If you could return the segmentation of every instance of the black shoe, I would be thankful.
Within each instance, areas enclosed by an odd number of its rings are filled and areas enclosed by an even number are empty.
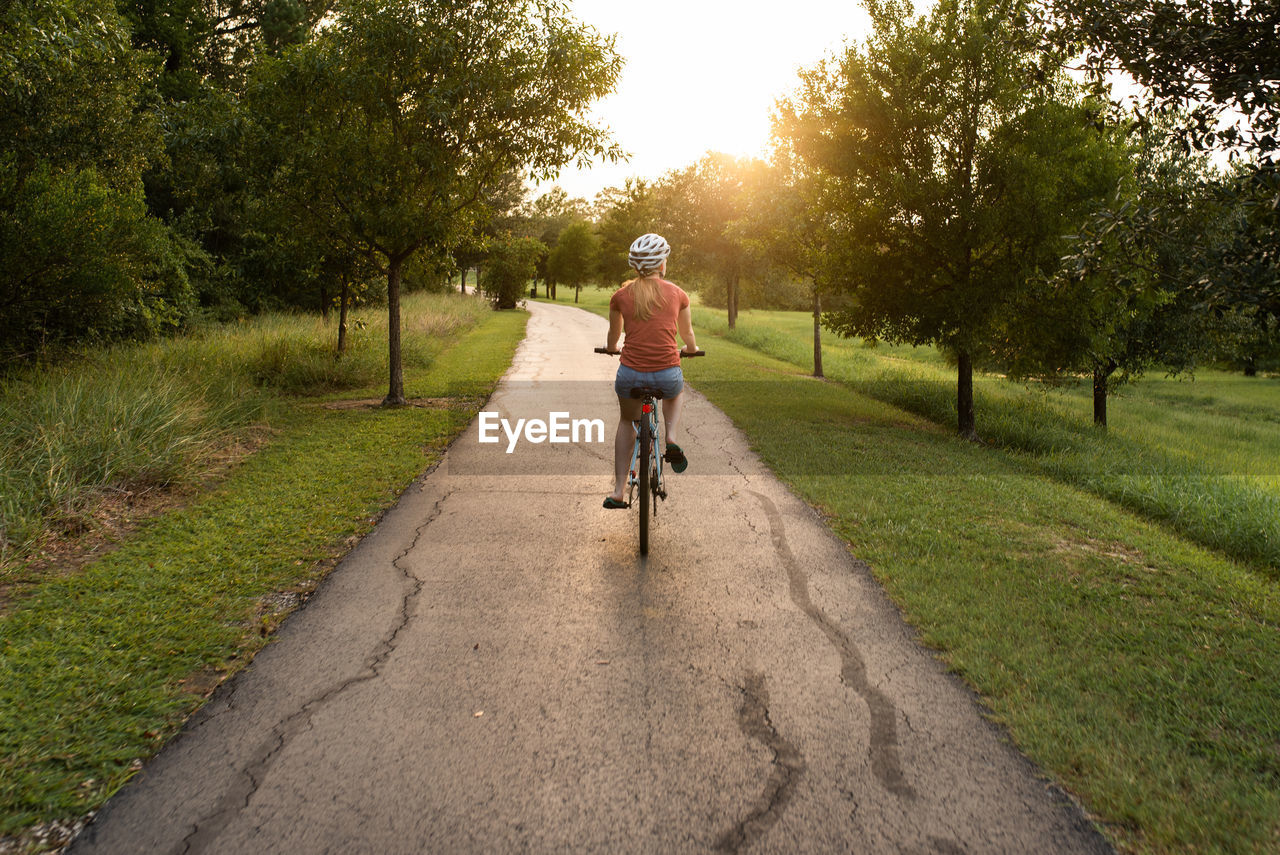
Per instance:
[[[670,463],[673,471],[680,474],[688,468],[688,461],[680,446],[674,443],[668,442],[663,459]]]

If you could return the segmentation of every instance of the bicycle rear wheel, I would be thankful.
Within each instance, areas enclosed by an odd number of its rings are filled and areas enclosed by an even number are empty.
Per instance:
[[[639,432],[640,451],[637,463],[639,483],[638,488],[640,504],[639,537],[640,551],[641,555],[647,555],[649,546],[649,532],[652,496],[650,483],[651,477],[651,466],[650,461],[652,442],[648,418],[641,418],[639,425]]]

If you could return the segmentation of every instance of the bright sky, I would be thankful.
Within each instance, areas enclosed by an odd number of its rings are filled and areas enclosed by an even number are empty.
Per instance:
[[[617,165],[597,164],[585,172],[566,168],[557,182],[571,195],[591,200],[601,188],[621,185],[628,176],[651,178],[694,162],[710,149],[737,155],[762,155],[767,151],[772,103],[795,89],[798,68],[812,65],[850,40],[860,39],[868,24],[865,12],[855,0],[792,0],[782,3],[753,0],[645,0],[636,3],[613,0],[571,0],[573,16],[606,34],[617,33],[617,49],[626,61],[615,94],[598,103],[594,117],[612,129],[614,138],[632,158]]]

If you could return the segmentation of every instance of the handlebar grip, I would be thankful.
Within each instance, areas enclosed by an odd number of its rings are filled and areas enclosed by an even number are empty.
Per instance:
[[[612,355],[617,355],[621,351],[610,351],[606,348],[602,347],[595,347],[594,352],[596,353]]]
[[[686,352],[682,350],[680,352],[681,358],[698,357],[705,356],[707,353],[703,350],[698,350],[694,352]]]

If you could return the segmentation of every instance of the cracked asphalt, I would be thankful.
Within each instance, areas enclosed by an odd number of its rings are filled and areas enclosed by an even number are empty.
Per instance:
[[[610,383],[617,362],[591,353],[604,339],[605,321],[573,308],[534,304],[526,340],[488,409],[510,418],[546,418],[554,410],[605,421],[605,443],[480,444],[474,422],[435,469],[415,483],[246,669],[221,688],[174,741],[101,811],[70,848],[71,853],[777,852],[1039,853],[1111,851],[1076,805],[1010,746],[1002,731],[985,720],[974,696],[922,648],[867,570],[807,507],[766,471],[728,419],[694,392],[685,413],[688,472],[670,478],[670,499],[658,508],[648,560],[638,557],[635,511],[604,511],[617,406]]]

